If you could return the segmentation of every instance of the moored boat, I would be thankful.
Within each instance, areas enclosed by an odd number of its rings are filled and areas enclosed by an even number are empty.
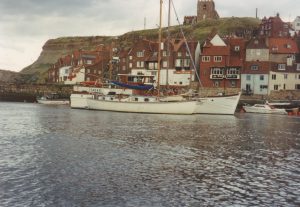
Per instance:
[[[60,98],[58,94],[56,93],[53,93],[46,95],[39,98],[37,98],[37,102],[41,104],[52,105],[66,105],[70,104],[70,100],[68,99]]]
[[[87,104],[89,109],[98,110],[110,111],[123,112],[142,113],[163,114],[187,114],[185,115],[193,114],[195,111],[196,105],[200,102],[196,101],[171,101],[173,102],[160,101],[157,97],[137,96],[131,96],[122,98],[115,96],[100,96],[93,99],[89,98],[87,100]]]
[[[233,115],[235,112],[240,99],[241,93],[234,95],[222,96],[208,97],[202,98],[198,98],[199,104],[197,104],[195,111],[196,114],[210,114],[229,115]]]
[[[285,109],[276,108],[268,104],[255,104],[253,105],[244,105],[243,108],[245,111],[246,112],[253,113],[257,113],[274,114],[280,114],[284,115],[288,113],[287,112]]]

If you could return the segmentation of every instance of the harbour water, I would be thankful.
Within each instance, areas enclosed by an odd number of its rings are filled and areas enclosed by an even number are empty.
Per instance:
[[[194,115],[190,116],[133,114],[71,109],[67,106],[49,106],[25,103],[0,103],[0,207],[25,206],[105,206],[109,207],[128,206],[171,206],[300,206],[300,117],[273,115],[239,113],[234,116]]]

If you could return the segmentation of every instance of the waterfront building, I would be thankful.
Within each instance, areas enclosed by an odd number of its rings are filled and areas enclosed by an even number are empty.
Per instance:
[[[285,22],[284,23],[280,17],[279,13],[276,13],[278,14],[274,17],[270,17],[268,18],[264,17],[260,25],[260,33],[259,31],[260,36],[267,37],[271,37],[275,38],[280,37],[289,37],[290,35],[289,30],[290,32],[289,24]]]
[[[69,84],[73,85],[81,82],[88,81],[94,81],[98,79],[103,76],[104,72],[108,70],[109,56],[109,48],[105,47],[102,45],[96,48],[96,49],[92,51],[76,50],[72,52],[72,54],[59,58],[57,62],[48,70],[48,83],[52,83]]]
[[[269,86],[270,90],[294,90],[300,88],[300,63],[298,58],[296,57],[299,51],[296,41],[292,38],[269,38],[268,43],[270,54],[270,77]]]
[[[232,37],[225,38],[223,39],[217,34],[212,33],[203,44],[201,48],[200,65],[200,78],[201,82],[204,87],[219,88],[224,88],[224,92],[226,88],[240,88],[240,73],[242,69],[243,65],[244,55],[244,40],[240,38]]]
[[[188,86],[194,79],[194,75],[193,66],[191,58],[197,63],[199,62],[200,44],[196,41],[188,41],[187,44],[191,53],[191,57],[189,53],[184,39],[173,39],[169,40],[165,39],[161,44],[162,51],[160,77],[160,85],[179,86]],[[127,71],[131,74],[134,75],[155,76],[154,80],[157,81],[158,73],[157,75],[158,60],[158,56],[157,52],[158,48],[158,43],[149,40],[141,39],[135,42],[126,57],[121,57],[121,63],[122,71]],[[128,70],[126,70],[125,66],[128,66]]]
[[[292,23],[292,27],[294,30],[295,31],[298,33],[300,30],[300,16],[297,16],[293,22]]]
[[[269,71],[270,64],[269,59],[269,49],[266,43],[266,38],[253,38],[249,40],[246,46],[246,55],[244,67],[242,71],[241,78],[241,89],[244,94],[252,95],[250,94],[267,95],[268,93]]]

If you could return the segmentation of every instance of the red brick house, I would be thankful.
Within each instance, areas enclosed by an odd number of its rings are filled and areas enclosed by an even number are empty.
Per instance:
[[[200,58],[200,78],[201,82],[204,87],[227,88],[240,88],[240,71],[243,66],[244,56],[244,43],[243,39],[237,38],[228,38],[224,40],[218,35],[216,34],[206,40],[202,46],[202,50]]]
[[[283,22],[278,13],[275,17],[269,17],[268,19],[265,17],[263,18],[261,23],[260,26],[260,36],[269,37],[288,37],[290,36],[289,29],[289,24],[284,22]]]
[[[109,62],[110,56],[110,47],[100,46],[93,51],[76,50],[72,52],[72,54],[66,56],[58,59],[58,60],[48,71],[48,83],[54,83],[75,84],[78,82],[95,80],[103,75],[103,71],[107,68]]]
[[[270,71],[269,90],[295,90],[300,88],[300,61],[296,58],[299,53],[299,49],[296,42],[294,38],[269,38],[268,43],[270,54]]]

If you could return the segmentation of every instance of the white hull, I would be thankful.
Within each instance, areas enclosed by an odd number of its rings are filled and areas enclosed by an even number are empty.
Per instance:
[[[70,99],[70,107],[72,108],[76,108],[83,109],[88,108],[87,101],[88,98],[93,98],[93,95],[91,94],[71,94]]]
[[[256,104],[252,106],[243,106],[243,110],[244,108],[245,112],[251,113],[255,113],[272,114],[279,114],[283,115],[287,114],[286,110],[285,109],[271,108],[270,106],[266,105],[258,104]]]
[[[70,104],[70,101],[68,100],[38,100],[37,99],[38,103],[42,104],[51,105],[66,105]]]
[[[228,96],[212,97],[202,98],[198,99],[200,103],[196,106],[195,113],[200,114],[211,114],[228,115],[232,115],[235,113],[241,94],[240,92],[238,95]]]
[[[89,109],[98,110],[110,111],[123,112],[142,113],[163,114],[193,114],[197,103],[199,103],[197,101],[193,101],[171,102],[158,102],[160,101],[152,102],[136,102],[114,101],[102,100],[92,99],[87,99],[88,107]]]

